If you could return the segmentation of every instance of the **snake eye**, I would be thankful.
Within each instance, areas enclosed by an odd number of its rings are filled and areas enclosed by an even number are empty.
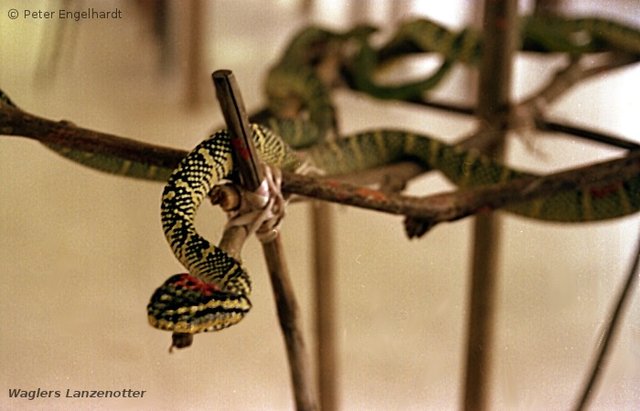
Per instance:
[[[249,299],[244,295],[230,293],[221,291],[216,285],[205,282],[189,274],[184,273],[171,276],[153,294],[147,308],[149,322],[153,327],[181,334],[195,334],[200,332],[215,331],[228,327],[240,321],[252,306]]]

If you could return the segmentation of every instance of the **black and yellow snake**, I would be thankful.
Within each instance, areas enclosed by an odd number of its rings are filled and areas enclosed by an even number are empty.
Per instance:
[[[333,140],[323,139],[335,128],[336,118],[327,83],[333,81],[322,76],[322,57],[343,49],[346,44],[354,41],[361,46],[356,54],[354,67],[360,67],[358,84],[373,95],[384,97],[421,92],[435,84],[454,61],[473,63],[482,51],[479,36],[467,31],[453,35],[437,24],[420,20],[404,24],[373,61],[366,42],[373,29],[364,26],[344,33],[335,33],[314,27],[303,30],[292,41],[280,61],[269,73],[266,89],[273,117],[264,122],[272,128],[252,123],[253,138],[263,162],[293,172],[300,163],[300,155],[292,150],[286,142],[298,147],[314,144],[303,153],[311,164],[328,175],[351,173],[410,158],[441,172],[452,182],[463,188],[497,183],[530,175],[504,166],[473,150],[465,150],[425,135],[402,130],[380,129],[362,132]],[[247,273],[239,262],[198,234],[193,222],[198,208],[213,186],[228,177],[234,169],[228,132],[220,130],[201,143],[183,159],[175,170],[164,169],[100,154],[93,154],[52,146],[48,146],[67,158],[102,171],[133,177],[167,182],[162,197],[161,216],[164,233],[176,257],[189,272],[171,276],[153,294],[147,309],[150,324],[157,328],[187,335],[224,328],[239,322],[250,309],[251,282]],[[574,222],[601,220],[624,216],[640,211],[640,175],[605,186],[589,185],[575,191],[565,191],[543,199],[510,206],[505,210],[524,216],[547,221]],[[614,47],[633,54],[640,54],[640,34],[635,30],[605,20],[583,19],[579,20],[550,20],[546,27],[550,32],[562,35],[544,39],[544,21],[527,21],[522,46],[537,50],[569,52],[599,51],[606,47]],[[387,59],[398,55],[425,50],[443,53],[446,64],[436,78],[391,89],[380,88],[371,82],[370,76],[378,58]],[[587,29],[589,41],[574,44],[574,33]],[[0,104],[13,105],[7,96],[0,92]]]

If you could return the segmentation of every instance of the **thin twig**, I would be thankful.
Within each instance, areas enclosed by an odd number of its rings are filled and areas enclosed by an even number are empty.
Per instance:
[[[220,103],[222,112],[231,138],[232,151],[237,168],[240,174],[240,183],[243,188],[252,192],[258,189],[264,179],[264,174],[260,165],[260,161],[252,139],[252,135],[244,105],[233,74],[230,70],[217,70],[212,76],[216,90],[216,95]]]
[[[188,17],[189,19],[187,31],[189,37],[187,41],[188,49],[188,53],[186,59],[186,67],[187,73],[186,80],[185,97],[186,107],[192,109],[197,108],[202,99],[202,89],[200,86],[200,81],[203,77],[204,70],[203,65],[203,51],[209,43],[210,39],[210,34],[203,35],[205,8],[203,0],[192,0],[187,3],[188,7]]]
[[[302,331],[300,314],[288,270],[279,233],[271,240],[262,242],[263,250],[267,264],[276,303],[279,321],[285,341],[296,407],[300,411],[312,411],[317,409],[311,382],[311,374]],[[251,137],[248,119],[242,99],[233,74],[227,70],[222,70],[212,73],[216,91],[231,136],[235,162],[240,174],[241,184],[245,190],[253,192],[261,185],[264,178],[257,153]]]
[[[281,237],[277,236],[273,241],[263,243],[263,248],[266,258],[267,266],[271,281],[277,308],[279,322],[283,333],[287,349],[287,354],[294,391],[296,410],[301,411],[313,411],[318,409],[313,392],[310,363],[303,335],[301,323],[301,315],[299,306],[294,296],[294,290],[290,277],[288,267],[284,258],[283,247]]]
[[[615,305],[610,313],[606,331],[601,341],[599,341],[599,351],[591,369],[587,380],[584,385],[581,395],[575,407],[575,411],[581,411],[585,409],[589,402],[591,397],[594,392],[610,352],[609,349],[614,339],[626,305],[627,304],[636,280],[638,276],[637,272],[640,265],[640,236],[636,247],[635,256],[624,282],[621,288]]]
[[[566,66],[556,72],[550,80],[530,97],[521,102],[518,106],[525,106],[534,104],[543,109],[548,105],[554,102],[572,88],[578,84],[580,84],[589,79],[607,72],[624,67],[638,61],[635,57],[624,53],[614,52],[610,52],[601,59],[597,60],[586,59],[582,56],[570,60]]]
[[[542,130],[547,131],[565,133],[591,141],[600,143],[619,148],[630,150],[636,150],[640,149],[640,144],[636,143],[632,141],[623,139],[593,130],[586,129],[569,124],[565,122],[561,123],[553,121],[540,119],[541,120],[537,120],[537,127]]]
[[[535,127],[540,130],[560,132],[584,139],[623,148],[635,147],[634,143],[614,136],[591,130],[551,121],[546,118],[545,109],[577,84],[606,72],[625,67],[639,61],[636,57],[624,53],[610,52],[603,59],[594,61],[582,59],[570,60],[566,66],[556,72],[549,81],[532,95],[515,106],[510,116],[510,126],[517,128],[522,126],[529,127]],[[476,111],[475,107],[456,103],[439,101],[422,98],[409,98],[404,102],[457,114],[468,115],[474,115]],[[462,142],[468,147],[480,148],[472,140],[468,142]]]

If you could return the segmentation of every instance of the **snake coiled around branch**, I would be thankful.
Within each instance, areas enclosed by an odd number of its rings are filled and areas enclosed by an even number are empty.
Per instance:
[[[337,134],[337,117],[330,91],[336,77],[331,56],[348,59],[349,73],[357,88],[375,97],[410,99],[436,86],[456,63],[476,64],[481,55],[481,35],[471,30],[452,32],[435,22],[416,20],[401,25],[396,34],[377,51],[370,46],[369,37],[377,30],[369,25],[338,33],[316,27],[305,28],[291,41],[282,58],[269,72],[265,87],[271,115],[263,125],[252,125],[253,138],[263,161],[273,166],[293,171],[299,163],[299,156],[288,146],[309,147],[304,153],[308,161],[327,175],[350,173],[408,159],[416,160],[428,168],[439,170],[453,183],[462,188],[498,183],[531,175],[495,162],[476,151],[449,145],[427,135],[398,129],[376,129],[330,140]],[[201,143],[184,158],[175,171],[106,155],[47,145],[55,152],[83,165],[107,172],[137,178],[167,182],[162,195],[161,216],[164,233],[174,254],[189,273],[172,275],[154,292],[147,307],[148,320],[153,327],[183,335],[223,329],[239,322],[250,309],[251,280],[240,262],[198,234],[194,222],[196,211],[213,186],[229,178],[234,169],[228,132],[221,130]],[[569,222],[597,221],[629,215],[640,210],[640,175],[608,185],[592,184],[573,191],[564,191],[542,199],[508,206],[506,210],[522,216],[548,221]],[[602,19],[531,19],[523,20],[522,48],[527,51],[575,53],[614,50],[640,56],[640,33],[635,29]],[[381,63],[412,54],[434,52],[442,54],[443,62],[435,74],[420,80],[392,86],[379,86],[372,77]],[[0,104],[15,107],[6,94],[0,92]],[[587,37],[576,43],[579,33],[586,33]]]

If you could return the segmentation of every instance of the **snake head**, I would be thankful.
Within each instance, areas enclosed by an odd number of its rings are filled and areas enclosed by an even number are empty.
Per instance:
[[[241,320],[251,307],[249,299],[244,294],[237,294],[221,291],[216,285],[205,282],[187,273],[172,275],[153,294],[147,308],[149,322],[153,327],[163,330],[171,331],[175,334],[194,334],[202,332],[217,331],[235,324]],[[175,344],[175,338],[172,347],[182,348],[190,344]]]

